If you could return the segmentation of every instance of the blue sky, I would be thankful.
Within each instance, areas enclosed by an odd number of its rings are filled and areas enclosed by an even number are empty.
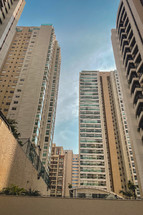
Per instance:
[[[117,10],[119,5],[120,0],[41,0],[43,1],[35,0],[26,0],[26,4],[18,25],[25,26],[39,26],[42,24],[53,24],[55,30],[56,36],[61,48],[61,53],[62,61],[61,68],[60,85],[57,110],[55,133],[54,142],[58,145],[64,146],[64,149],[73,149],[74,153],[78,153],[78,110],[79,72],[83,70],[111,70],[115,69],[115,65],[114,60],[111,42],[111,29],[115,27]]]

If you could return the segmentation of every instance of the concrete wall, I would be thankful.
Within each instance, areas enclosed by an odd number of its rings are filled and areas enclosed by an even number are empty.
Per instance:
[[[17,142],[3,121],[0,118],[0,190],[5,187],[10,186],[8,185],[14,184],[24,188],[27,189],[31,188],[35,190],[40,190],[41,194],[46,195],[47,193],[47,186],[41,177],[38,181],[37,177],[37,173],[38,174],[36,170],[33,166],[31,162],[26,156],[23,150],[19,144]]]
[[[27,197],[14,197],[0,196],[0,206],[1,214],[6,215],[26,215],[24,214],[31,215],[74,215],[72,214],[79,215],[85,215],[89,214],[93,215],[108,215],[106,214],[115,215],[141,215],[143,211],[143,201],[133,201],[111,200],[98,200],[76,199],[71,199],[49,198],[45,198],[35,197],[31,198]]]

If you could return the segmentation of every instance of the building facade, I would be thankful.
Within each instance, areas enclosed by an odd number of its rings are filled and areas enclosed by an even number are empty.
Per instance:
[[[15,31],[17,23],[23,10],[25,4],[25,0],[0,0],[0,70],[2,66],[8,50],[12,41],[16,31]]]
[[[73,154],[72,165],[72,188],[75,188],[79,186],[79,154]]]
[[[70,188],[75,188],[78,186],[79,176],[79,155],[77,154],[73,154],[73,151],[71,150],[64,150],[63,147],[59,146],[55,146],[57,145],[55,144],[52,145],[52,150],[50,166],[50,170],[49,174],[51,186],[50,191],[50,196],[59,197],[69,197],[70,195]]]
[[[72,171],[73,155],[73,151],[71,150],[66,150],[64,151],[65,157],[65,165],[64,170],[65,168],[64,173],[65,178],[64,183],[64,197],[69,197],[69,188],[72,184]]]
[[[87,71],[82,71],[80,74],[80,84],[79,113],[79,137],[80,167],[79,186],[82,187],[95,187],[99,189],[111,191],[119,195],[121,190],[127,190],[127,185],[129,180],[133,181],[138,187],[138,183],[136,170],[131,143],[128,126],[128,122],[122,96],[122,92],[117,71],[109,72]],[[137,194],[139,197],[140,193],[139,188],[137,188]]]
[[[143,1],[141,0],[135,1],[137,0],[121,0],[120,3],[117,15],[116,28],[112,30],[112,42],[115,59],[119,77],[122,88],[124,99],[125,109],[129,111],[126,112],[128,118],[128,122],[130,130],[130,137],[132,141],[132,147],[133,147],[136,159],[138,175],[138,179],[140,184],[143,191],[143,147],[142,143],[143,137]]]
[[[50,170],[49,174],[50,178],[50,185],[51,183],[50,190],[50,196],[58,197],[62,197],[64,192],[64,185],[63,187],[64,181],[64,173],[65,159],[63,147],[57,146],[55,145],[57,144],[53,144],[52,146],[52,150],[50,166]]]
[[[51,147],[53,139],[56,111],[59,81],[61,57],[60,53],[60,49],[54,33],[54,29],[52,25],[42,25],[39,27],[17,27],[16,32],[5,60],[0,73],[0,109],[7,118],[14,119],[18,124],[18,131],[21,135],[21,140],[23,143],[29,138],[35,146],[38,154],[39,154],[43,164],[48,169],[51,151]]]

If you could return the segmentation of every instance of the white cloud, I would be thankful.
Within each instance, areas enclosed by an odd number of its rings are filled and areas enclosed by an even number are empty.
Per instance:
[[[58,124],[67,121],[73,120],[78,118],[79,89],[79,73],[83,70],[113,70],[115,67],[113,57],[112,50],[109,46],[109,48],[105,47],[105,49],[103,48],[94,52],[89,55],[85,56],[81,59],[78,61],[76,61],[70,65],[68,70],[61,71],[60,88],[58,100],[57,118],[56,123]]]

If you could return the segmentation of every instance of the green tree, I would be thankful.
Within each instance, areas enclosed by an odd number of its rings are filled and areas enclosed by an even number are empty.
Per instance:
[[[15,120],[11,119],[7,119],[8,122],[10,126],[11,130],[11,131],[13,134],[13,135],[16,139],[17,140],[19,141],[20,134],[17,129],[17,122]]]
[[[8,186],[10,187],[3,188],[3,189],[0,193],[0,194],[11,195],[25,195],[26,190],[23,188],[19,188],[18,186],[11,184],[13,185]]]
[[[136,189],[136,187],[129,179],[127,187],[129,188],[125,191],[123,190],[120,191],[120,193],[122,193],[125,197],[130,198],[132,197],[136,199],[136,191],[135,193]]]
[[[69,184],[68,187],[70,190],[72,188],[72,184]]]
[[[37,190],[32,190],[31,188],[28,190],[27,190],[23,188],[21,188],[16,185],[12,185],[14,184],[10,185],[9,187],[3,188],[0,192],[0,194],[11,195],[17,195],[32,196],[39,196],[41,195],[39,191]]]

